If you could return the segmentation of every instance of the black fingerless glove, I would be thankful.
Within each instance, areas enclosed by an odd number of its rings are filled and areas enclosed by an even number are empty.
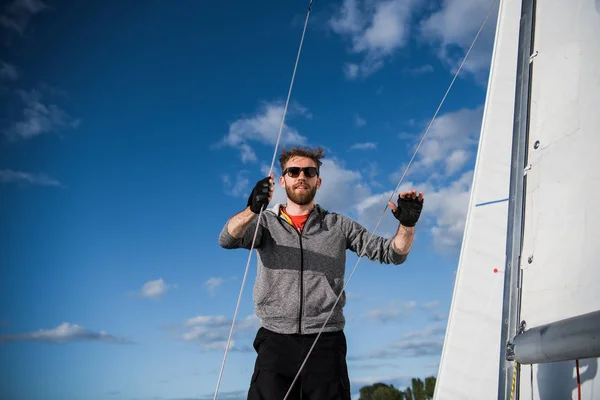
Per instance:
[[[399,220],[402,225],[408,227],[414,227],[419,219],[423,205],[423,200],[419,200],[418,198],[406,197],[403,198],[399,197],[398,200],[398,206],[396,210],[392,212],[395,218]]]
[[[248,199],[247,207],[248,205],[253,213],[259,214],[262,208],[267,206],[269,204],[270,184],[270,176],[258,181]]]

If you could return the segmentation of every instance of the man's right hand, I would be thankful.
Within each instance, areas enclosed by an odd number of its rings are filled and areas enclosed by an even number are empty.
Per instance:
[[[273,193],[274,189],[273,178],[273,173],[271,175],[259,181],[258,181],[248,199],[247,207],[248,205],[251,211],[256,214],[259,214],[262,208],[267,206],[272,198]]]

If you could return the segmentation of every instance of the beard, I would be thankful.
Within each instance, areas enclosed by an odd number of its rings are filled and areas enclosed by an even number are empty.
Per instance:
[[[299,192],[295,191],[293,187],[287,186],[285,187],[287,196],[290,200],[296,204],[301,206],[310,204],[313,200],[316,194],[317,186],[315,185],[311,187],[309,184],[302,185],[308,188]]]

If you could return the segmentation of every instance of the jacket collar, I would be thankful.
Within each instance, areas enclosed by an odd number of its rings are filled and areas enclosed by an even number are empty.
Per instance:
[[[275,203],[272,207],[267,209],[268,210],[265,211],[274,213],[275,217],[280,215],[281,208],[286,206],[286,203]],[[312,211],[311,213],[315,213],[319,215],[326,213],[326,210],[322,208],[319,204],[315,204],[315,206]]]

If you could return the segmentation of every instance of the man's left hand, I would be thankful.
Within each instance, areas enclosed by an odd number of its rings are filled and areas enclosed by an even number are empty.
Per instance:
[[[424,200],[422,191],[417,195],[416,189],[415,190],[399,193],[397,205],[392,202],[388,202],[388,203],[395,218],[399,220],[402,225],[408,227],[414,227],[419,219],[423,205]]]

